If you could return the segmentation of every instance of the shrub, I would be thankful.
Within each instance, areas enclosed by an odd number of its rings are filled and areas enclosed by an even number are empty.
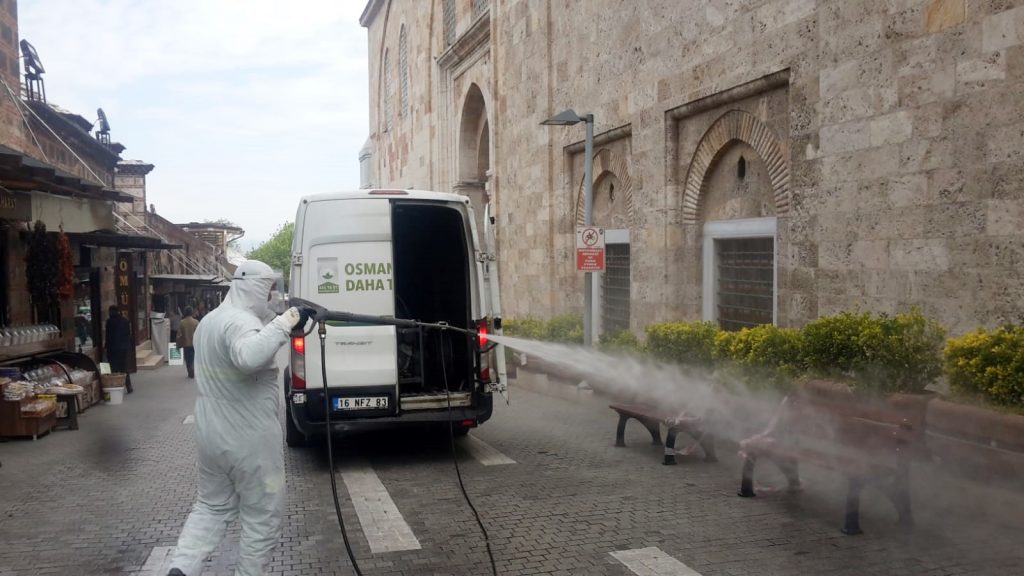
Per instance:
[[[846,312],[833,316],[820,318],[803,327],[804,362],[810,370],[822,375],[850,380],[855,387],[883,392],[920,392],[940,374],[942,365],[941,352],[945,331],[937,323],[924,317],[919,310],[915,309],[908,313],[893,316]]]
[[[547,322],[546,334],[543,339],[549,341],[554,342],[576,344],[583,344],[584,340],[583,323],[582,317],[571,314],[566,314],[553,317]]]
[[[503,319],[502,324],[503,334],[518,338],[535,340],[542,339],[546,336],[547,327],[545,321],[534,318],[527,317],[520,319]]]
[[[710,322],[692,322],[688,323],[663,323],[650,325],[646,328],[647,344],[647,351],[655,358],[659,360],[695,366],[710,366],[713,360],[714,341],[718,328]]]
[[[598,346],[600,350],[607,352],[613,352],[633,354],[644,352],[644,347],[637,337],[630,330],[621,330],[616,332],[602,334]]]
[[[972,396],[980,396],[996,404],[1019,407],[1024,406],[1024,326],[1006,326],[993,331],[982,329],[948,341],[945,348],[945,366],[951,387],[955,392]]]
[[[719,331],[714,340],[714,353],[716,360],[733,368],[727,373],[737,376],[753,387],[769,387],[779,389],[788,389],[794,380],[804,372],[802,334],[798,329],[781,328],[771,325],[764,325],[751,328],[745,328],[737,332]]]
[[[910,312],[883,318],[883,337],[880,358],[886,377],[882,387],[882,391],[921,392],[942,374],[942,351],[946,335],[945,329],[935,321],[924,316],[919,309],[914,308]]]
[[[566,343],[583,344],[583,323],[582,318],[572,315],[560,315],[547,320],[528,317],[520,319],[503,319],[503,334],[514,337],[524,339]]]

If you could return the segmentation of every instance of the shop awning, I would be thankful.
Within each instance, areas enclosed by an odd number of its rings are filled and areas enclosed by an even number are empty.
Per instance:
[[[123,248],[131,248],[149,250],[161,250],[182,249],[183,245],[171,244],[165,242],[159,238],[145,236],[103,231],[95,231],[86,233],[67,233],[69,240],[88,246]]]
[[[130,202],[134,199],[131,195],[107,188],[101,184],[82,178],[6,146],[0,145],[0,182],[5,188],[15,191],[41,191],[63,196],[78,197],[109,201]]]

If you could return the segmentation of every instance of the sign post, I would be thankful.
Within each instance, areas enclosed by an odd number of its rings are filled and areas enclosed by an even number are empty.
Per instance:
[[[605,272],[605,229],[593,226],[579,226],[576,230],[576,265],[577,271],[590,272]]]

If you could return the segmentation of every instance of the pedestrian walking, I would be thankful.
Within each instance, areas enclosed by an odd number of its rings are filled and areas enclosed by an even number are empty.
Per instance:
[[[279,539],[285,501],[285,479],[281,425],[279,420],[280,390],[275,355],[288,341],[292,330],[304,316],[294,307],[268,322],[268,299],[276,276],[270,266],[250,259],[239,266],[235,272],[229,292],[221,305],[202,319],[195,332],[197,401],[194,409],[199,466],[198,499],[186,521],[170,563],[170,575],[199,576],[205,558],[215,550],[223,538],[228,524],[237,518],[241,524],[240,551],[235,576],[261,575]]]
[[[193,316],[193,309],[188,305],[183,312],[184,317],[181,319],[176,342],[177,346],[182,350],[185,365],[187,369],[187,377],[191,379],[195,377],[194,365],[195,351],[193,343],[194,335],[199,323]]]
[[[176,306],[168,315],[170,330],[170,340],[173,342],[177,342],[177,336],[180,326],[182,318],[180,310],[179,311]]]
[[[106,349],[107,359],[113,373],[122,373],[126,375],[125,383],[128,393],[133,393],[133,388],[128,371],[129,367],[129,354],[134,353],[131,334],[131,328],[129,320],[122,315],[116,306],[110,306],[108,319],[106,323]]]

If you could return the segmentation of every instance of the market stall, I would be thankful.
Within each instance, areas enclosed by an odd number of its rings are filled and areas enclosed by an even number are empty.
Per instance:
[[[38,325],[30,327],[13,329],[0,329],[0,345],[10,338],[17,343],[0,347],[0,387],[2,391],[0,402],[0,437],[27,437],[38,438],[62,424],[69,429],[78,429],[78,414],[101,400],[100,375],[96,365],[89,356],[63,350],[64,341],[55,325]]]
[[[8,261],[16,258],[25,261],[25,282],[19,285],[25,292],[13,291],[14,285],[5,286],[8,305],[3,323],[10,326],[0,326],[0,384],[3,390],[0,402],[0,437],[29,437],[36,439],[61,424],[71,429],[78,429],[78,414],[100,400],[99,372],[94,361],[85,355],[68,351],[75,346],[75,303],[76,281],[72,248],[65,233],[47,233],[45,225],[37,221],[31,232],[7,230],[4,239]]]

